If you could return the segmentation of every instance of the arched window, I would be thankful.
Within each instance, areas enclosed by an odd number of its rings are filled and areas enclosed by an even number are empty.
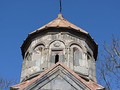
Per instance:
[[[50,45],[49,47],[50,51],[49,53],[50,57],[50,64],[52,65],[57,63],[58,62],[65,62],[65,57],[64,59],[65,51],[65,44],[61,41],[53,41]]]
[[[82,58],[82,53],[77,47],[73,47],[73,65],[75,66],[79,66],[80,65],[80,61]]]

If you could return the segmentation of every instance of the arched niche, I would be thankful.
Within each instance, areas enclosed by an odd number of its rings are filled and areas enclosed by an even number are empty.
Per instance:
[[[72,69],[73,67],[73,70],[83,76],[86,75],[88,76],[88,62],[86,58],[86,54],[84,50],[83,51],[83,47],[82,49],[81,46],[76,44],[72,44],[70,47],[70,61],[71,61],[73,65]]]
[[[76,44],[72,44],[70,47],[71,55],[69,56],[72,56],[73,65],[74,67],[81,66],[82,65],[83,55],[84,55],[83,51],[80,46]]]
[[[80,48],[74,47],[73,48],[73,65],[75,66],[79,66],[80,64],[80,60],[82,60],[82,54],[81,50],[78,49]]]
[[[41,68],[41,64],[43,64],[44,60],[43,61],[44,57],[44,52],[45,46],[43,44],[39,44],[37,45],[36,45],[32,52],[32,61],[34,62],[35,66],[39,68],[40,70]]]
[[[58,62],[65,62],[65,44],[61,41],[53,41],[49,46],[49,58],[51,66],[52,64],[56,64]]]

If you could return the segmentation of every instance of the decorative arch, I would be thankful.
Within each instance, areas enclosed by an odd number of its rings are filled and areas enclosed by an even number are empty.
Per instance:
[[[52,40],[48,43],[48,47],[50,47],[50,46],[53,42],[57,41],[61,42],[66,46],[65,42],[61,40]]]
[[[34,46],[32,47],[32,51],[38,46],[43,45],[45,47],[46,44],[44,42],[40,42],[38,43]]]
[[[87,51],[85,47],[80,43],[73,41],[71,42],[67,45],[67,48],[69,48],[73,45],[77,45],[78,46],[85,52]]]

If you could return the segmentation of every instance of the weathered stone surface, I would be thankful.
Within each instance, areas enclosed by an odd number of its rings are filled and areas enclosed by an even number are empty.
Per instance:
[[[90,77],[91,79],[96,81],[95,74],[95,64],[93,64],[95,60],[93,56],[93,53],[89,46],[87,44],[84,38],[82,37],[77,37],[74,35],[67,33],[63,33],[57,32],[59,33],[48,34],[41,36],[43,37],[38,37],[34,38],[28,49],[26,53],[27,56],[25,56],[23,65],[21,77],[21,81],[25,79],[24,78],[28,77],[32,74],[39,72],[41,72],[45,70],[55,64],[55,56],[58,55],[59,55],[59,61],[64,63],[65,64],[70,68],[79,74],[86,76],[86,78],[88,78]],[[89,55],[90,60],[87,59],[88,55],[87,52],[89,52],[90,56]],[[72,50],[75,49],[79,49],[76,52]],[[78,64],[76,67],[75,63]],[[76,54],[72,53],[75,52]],[[32,54],[27,54],[30,53]]]

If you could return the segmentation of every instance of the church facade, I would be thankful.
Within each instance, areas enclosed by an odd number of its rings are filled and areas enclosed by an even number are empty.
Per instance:
[[[73,24],[68,21],[64,18],[63,18],[62,14],[59,14],[57,18],[49,23],[38,29],[30,33],[24,42],[21,47],[22,55],[24,60],[23,61],[21,76],[21,83],[11,87],[10,90],[103,90],[105,89],[101,85],[97,84],[96,77],[96,70],[95,62],[97,58],[98,48],[98,46],[89,34],[89,33]]]

